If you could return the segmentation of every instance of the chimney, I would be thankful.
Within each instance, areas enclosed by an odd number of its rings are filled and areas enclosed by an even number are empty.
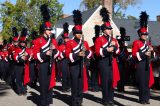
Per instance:
[[[111,0],[101,0],[102,4],[102,6],[106,7],[107,9],[110,13],[110,16],[112,20],[113,5],[113,1]]]
[[[160,15],[157,16],[157,21],[160,22]]]

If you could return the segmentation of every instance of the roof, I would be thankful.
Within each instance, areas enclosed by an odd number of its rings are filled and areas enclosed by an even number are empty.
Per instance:
[[[59,20],[57,21],[59,22],[57,22],[55,27],[61,29],[59,28],[63,29],[63,24],[66,22],[68,22],[70,30],[71,29],[74,27],[73,16],[72,14],[71,16],[65,17],[67,18],[63,18]],[[83,26],[86,22],[91,16],[99,7],[98,5],[97,7],[96,7],[92,9],[90,9],[86,11],[82,12],[82,17],[83,23],[82,24]],[[60,35],[62,35],[60,34],[64,31],[59,31],[61,32],[58,36],[57,37],[58,40],[62,38],[63,37],[59,36]],[[73,36],[71,32],[69,37],[72,38]]]
[[[131,44],[132,44],[132,43],[134,40],[139,38],[137,34],[137,31],[139,27],[139,20],[122,19],[121,19],[112,19],[115,24],[118,28],[123,27],[126,29],[126,32],[129,37],[130,35],[130,41],[126,43]],[[148,22],[149,28],[149,36],[151,36],[152,45],[160,45],[160,22],[156,21],[150,21]],[[73,27],[74,25],[73,21],[73,17],[71,14],[71,16],[61,19],[57,22],[56,27],[57,28],[63,28],[63,24],[66,22],[68,22],[69,25]],[[82,22],[83,26],[86,22],[99,7],[100,6],[96,7],[92,9],[90,9],[86,11],[82,12],[82,13],[83,24]],[[70,34],[70,38],[72,38],[73,37],[71,33]],[[62,37],[58,36],[58,39]]]
[[[66,22],[68,22],[69,25],[74,25],[73,20],[73,15],[70,16],[59,20],[58,21],[56,25],[56,28],[63,28],[63,24]],[[90,17],[97,9],[97,8],[100,6],[96,7],[92,9],[87,10],[87,11],[82,12],[82,17],[83,23],[81,24],[84,24]]]
[[[139,20],[135,20],[123,19],[113,19],[114,23],[116,24],[118,28],[123,27],[126,29],[126,32],[129,37],[130,35],[130,39],[131,39],[128,43],[128,44],[132,44],[132,43],[134,40],[139,38],[137,34],[137,31],[139,27]],[[152,45],[160,45],[160,22],[156,21],[149,21],[148,23],[149,29],[148,27],[149,31],[149,36],[151,37]]]

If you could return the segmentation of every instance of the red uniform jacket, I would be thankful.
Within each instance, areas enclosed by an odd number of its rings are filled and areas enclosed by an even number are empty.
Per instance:
[[[37,38],[34,44],[34,53],[35,57],[34,55],[35,59],[37,59],[40,63],[41,61],[41,63],[45,61],[45,58],[44,53],[50,49],[50,43],[51,41],[49,40],[52,40],[52,44],[54,45],[56,49],[54,50],[56,50],[53,57],[54,57],[55,60],[58,56],[59,54],[57,43],[57,41],[56,40],[52,38],[53,39],[48,38],[50,39],[46,39],[44,36],[40,36],[42,37]],[[52,68],[51,77],[50,82],[49,89],[54,87],[56,83],[55,82],[55,65],[53,61]]]
[[[74,39],[69,41],[66,43],[66,57],[69,58],[70,62],[73,63],[77,61],[79,57],[77,54],[80,52],[81,48],[80,44],[81,45],[82,44],[82,40],[78,41],[80,42],[78,44]],[[84,67],[83,72],[83,85],[84,83],[83,90],[84,92],[88,90],[88,85],[87,78],[86,67]],[[88,58],[88,59],[92,56],[92,52],[88,45],[87,41],[84,41],[84,47],[85,47],[87,52],[86,53],[86,58]]]
[[[3,53],[0,49],[0,60],[2,60],[2,55]]]
[[[13,60],[13,56],[17,47],[16,47],[12,44],[11,43],[8,47],[8,51],[9,59],[12,60]]]
[[[112,40],[113,41],[115,42],[115,47],[114,52],[115,54],[119,54],[120,52],[119,45],[117,40],[111,37],[108,37],[108,38],[104,35],[102,36],[100,36],[100,37],[96,39],[95,45],[95,49],[96,55],[101,57],[105,57],[105,54],[107,50],[106,48],[112,44],[110,44]],[[113,87],[114,89],[117,85],[117,83],[120,79],[118,65],[116,59],[117,58],[112,58],[112,65],[113,71],[112,69],[113,73],[113,85],[112,83]]]
[[[4,51],[0,53],[1,57],[1,59],[6,61],[7,63],[8,61],[8,51]]]
[[[149,43],[145,42],[147,41],[143,42],[140,40],[135,40],[133,43],[132,54],[133,58],[138,61],[141,61],[146,58],[145,52],[149,49]],[[149,87],[151,87],[154,83],[154,78],[152,69],[152,65],[150,63],[150,74]]]
[[[59,57],[62,59],[66,57],[65,51],[66,47],[66,45],[65,44],[61,44],[59,47],[59,51],[60,51]]]
[[[30,73],[29,68],[29,59],[33,58],[31,57],[31,53],[33,53],[32,49],[26,48],[21,49],[23,48],[17,48],[16,47],[15,52],[13,56],[14,60],[18,63],[20,62],[24,62],[25,66],[24,67],[24,85],[27,85],[30,81],[30,74],[29,71]],[[26,57],[25,61],[21,59],[23,58],[20,57],[24,56],[25,52],[29,55],[27,56]]]

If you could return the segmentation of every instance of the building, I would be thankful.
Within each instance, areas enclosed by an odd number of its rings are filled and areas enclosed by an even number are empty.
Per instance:
[[[100,11],[102,7],[101,5],[99,6],[94,8],[86,11],[82,12],[83,25],[83,29],[84,39],[88,41],[90,47],[91,46],[93,45],[92,39],[95,35],[95,33],[94,29],[95,25],[101,25],[103,24],[102,19],[99,12],[100,12]],[[74,27],[73,18],[74,17],[70,16],[59,20],[56,25],[56,27],[55,25],[57,31],[55,32],[57,32],[56,36],[59,40],[61,34],[63,31],[63,25],[66,21],[67,22],[69,23],[69,27],[70,37],[72,38],[73,36],[71,32],[72,28]],[[111,23],[114,30],[113,31],[113,36],[116,37],[116,35],[120,35],[118,27],[116,26],[112,20],[111,19]]]
[[[84,39],[89,42],[89,46],[92,46],[93,44],[92,39],[95,35],[94,29],[95,25],[101,25],[103,24],[102,19],[100,15],[100,11],[102,7],[101,5],[99,6],[94,8],[86,11],[82,12],[83,25],[83,29]],[[139,20],[120,19],[111,19],[111,23],[113,28],[113,36],[115,39],[117,35],[120,35],[119,27],[124,27],[126,30],[127,35],[130,36],[130,41],[127,41],[128,45],[132,45],[132,42],[136,39],[138,38],[137,31],[139,27]],[[159,42],[160,36],[160,16],[157,16],[157,21],[149,21],[148,26],[149,24],[149,36],[151,37],[152,45],[156,46],[160,45],[160,40]],[[55,27],[56,27],[56,36],[59,40],[61,38],[60,34],[61,35],[63,31],[63,25],[66,21],[67,22],[69,23],[69,27],[70,37],[71,38],[73,37],[72,32],[71,32],[74,25],[73,21],[73,17],[72,16],[68,16],[68,17],[61,19],[58,21]],[[112,0],[102,0],[102,4],[108,9],[112,17]]]

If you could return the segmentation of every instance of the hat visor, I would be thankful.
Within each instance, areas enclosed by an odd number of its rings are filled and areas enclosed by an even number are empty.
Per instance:
[[[24,41],[20,41],[20,43],[26,43],[26,41],[22,40]]]
[[[104,28],[107,29],[111,29],[109,30],[113,29],[110,25],[109,27]]]
[[[146,32],[145,33],[141,33],[141,35],[146,35],[146,36],[150,33]]]
[[[106,27],[102,28],[102,31],[106,30],[110,30],[114,29],[110,26],[111,27]]]
[[[13,42],[19,42],[19,40],[13,40]]]
[[[45,30],[50,30],[50,31],[54,29],[52,28],[45,28]]]
[[[82,31],[74,31],[73,34],[82,34]]]
[[[63,39],[69,39],[69,37],[63,37]]]

